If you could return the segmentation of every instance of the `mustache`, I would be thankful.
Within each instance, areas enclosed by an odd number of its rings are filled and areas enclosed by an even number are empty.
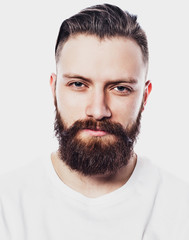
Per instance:
[[[88,120],[79,120],[74,123],[70,128],[70,129],[74,129],[75,131],[79,131],[84,129],[88,129],[97,131],[104,131],[110,134],[117,135],[119,131],[125,132],[121,124],[117,123],[113,123],[113,122],[109,120],[97,121],[90,119]]]
[[[67,136],[69,139],[70,137],[73,138],[76,136],[79,131],[86,129],[102,131],[104,131],[117,137],[120,138],[126,142],[128,146],[133,144],[134,140],[132,137],[130,137],[127,131],[123,127],[120,123],[114,122],[113,122],[110,120],[106,119],[101,121],[97,121],[93,119],[82,120],[78,120],[68,128],[65,128],[65,124],[63,124],[59,114],[58,113],[56,117],[55,128],[55,134],[58,138],[60,137],[61,139],[61,135],[66,140]]]

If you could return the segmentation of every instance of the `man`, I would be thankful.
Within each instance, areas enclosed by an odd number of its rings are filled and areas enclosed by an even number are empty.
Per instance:
[[[116,239],[145,240],[165,239],[178,240],[189,239],[189,188],[185,184],[154,166],[149,160],[139,158],[134,151],[134,144],[139,133],[141,116],[152,88],[151,81],[147,81],[148,59],[148,48],[146,36],[137,21],[136,16],[131,15],[115,6],[105,4],[88,8],[64,21],[59,32],[55,51],[57,72],[51,75],[50,82],[56,110],[55,133],[59,142],[59,149],[51,155],[51,159],[46,158],[42,161],[32,164],[28,167],[2,178],[0,188],[1,215],[0,222],[0,233],[1,239],[56,239]]]

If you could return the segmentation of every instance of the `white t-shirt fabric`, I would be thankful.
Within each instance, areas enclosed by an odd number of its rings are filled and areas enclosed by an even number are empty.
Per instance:
[[[138,157],[137,163],[134,171],[127,183],[120,188],[108,194],[95,198],[89,198],[77,192],[66,185],[60,180],[55,171],[49,156],[48,157],[33,163],[13,173],[7,174],[0,178],[0,239],[5,240],[111,240],[189,240],[189,189],[188,185],[170,174],[163,171],[154,165],[147,159]]]

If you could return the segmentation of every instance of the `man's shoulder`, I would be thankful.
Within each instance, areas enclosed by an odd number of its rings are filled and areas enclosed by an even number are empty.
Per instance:
[[[149,176],[146,177],[146,182],[148,181],[155,182],[154,186],[153,184],[154,190],[154,207],[159,211],[159,215],[161,212],[164,217],[168,211],[171,216],[171,212],[175,211],[175,215],[177,211],[177,215],[181,214],[182,216],[187,215],[185,217],[189,219],[189,184],[183,180],[168,171],[161,168],[149,160],[143,159],[143,167],[145,168],[144,173]]]
[[[155,229],[159,233],[167,233],[167,229],[173,233],[169,233],[177,237],[174,239],[184,239],[185,234],[188,238],[189,211],[189,184],[183,180],[168,171],[163,169],[156,165],[151,161],[142,158],[141,163],[141,170],[143,167],[143,176],[145,175],[146,180],[145,181],[146,185],[154,186],[150,189],[151,193],[148,193],[149,188],[146,188],[147,196],[153,195],[152,208],[150,219],[149,229]],[[183,237],[180,235],[183,234]]]
[[[153,184],[154,182],[154,187],[156,187],[156,192],[163,197],[164,195],[164,201],[167,197],[167,200],[172,198],[172,202],[176,199],[180,198],[179,199],[183,198],[188,200],[189,202],[189,183],[188,183],[182,179],[168,171],[158,166],[152,161],[147,158],[143,157],[141,157],[139,161],[139,168],[141,169],[142,173],[142,177],[143,177],[146,184]]]
[[[175,210],[181,211],[181,208],[183,211],[187,210],[188,212],[187,214],[189,218],[189,184],[183,180],[178,177],[167,171],[163,170],[160,169],[161,175],[160,188],[159,193],[162,197],[167,205],[167,207],[169,206],[178,207]]]
[[[162,186],[170,186],[174,185],[176,188],[177,186],[180,188],[182,186],[187,189],[189,188],[189,183],[180,178],[169,171],[159,166],[147,157],[139,157],[139,162],[140,168],[142,168],[145,173],[149,175],[154,175],[154,177],[158,178]]]
[[[16,169],[9,172],[5,173],[0,176],[0,198],[4,195],[17,194],[15,193],[21,192],[25,189],[34,188],[39,187],[42,182],[41,180],[44,179],[45,171],[45,167],[44,160],[43,158],[39,158],[34,160],[23,166],[21,166]]]

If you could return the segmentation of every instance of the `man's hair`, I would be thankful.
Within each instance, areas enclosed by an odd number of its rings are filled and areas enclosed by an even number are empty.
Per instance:
[[[92,35],[96,36],[100,39],[115,37],[125,37],[133,40],[139,45],[142,52],[143,58],[144,63],[148,63],[148,47],[147,38],[145,33],[137,21],[137,15],[132,15],[126,11],[121,10],[119,7],[113,5],[107,4],[102,5],[98,5],[87,8],[67,19],[63,22],[60,28],[56,44],[55,51],[56,61],[58,61],[61,49],[63,45],[69,38],[69,37],[77,34],[81,34]]]

